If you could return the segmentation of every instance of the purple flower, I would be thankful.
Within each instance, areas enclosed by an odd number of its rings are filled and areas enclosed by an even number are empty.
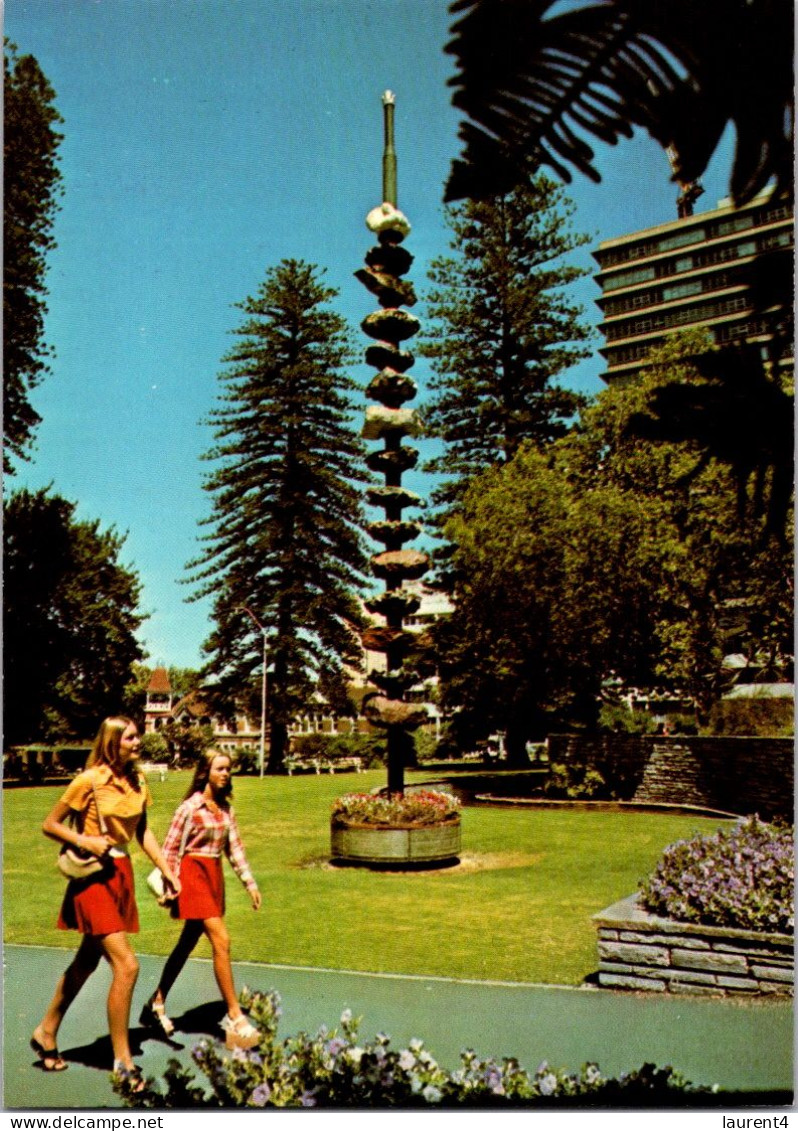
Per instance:
[[[257,1107],[264,1107],[268,1103],[271,1094],[271,1090],[268,1084],[264,1082],[258,1085],[253,1091],[250,1098],[250,1103]]]

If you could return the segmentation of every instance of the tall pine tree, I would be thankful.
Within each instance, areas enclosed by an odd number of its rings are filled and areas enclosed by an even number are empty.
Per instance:
[[[55,246],[52,231],[62,184],[56,156],[62,137],[54,128],[63,120],[54,105],[55,93],[32,55],[17,56],[15,46],[7,41],[4,63],[4,365],[3,400],[4,472],[14,474],[13,459],[25,459],[40,418],[30,402],[29,393],[49,370],[51,351],[44,339],[46,256]]]
[[[363,449],[351,425],[353,382],[345,372],[354,359],[344,319],[325,306],[338,292],[322,284],[318,267],[294,260],[285,260],[268,272],[256,295],[237,305],[248,316],[235,332],[240,340],[223,360],[230,364],[220,377],[224,389],[210,417],[217,443],[204,457],[218,464],[203,484],[213,497],[205,551],[190,567],[197,597],[212,595],[215,629],[203,647],[210,657],[204,672],[214,677],[212,697],[229,705],[247,689],[258,688],[263,642],[244,606],[252,611],[269,634],[269,773],[283,770],[288,724],[298,708],[307,702],[318,680],[343,679],[343,664],[359,662],[360,608],[354,595],[367,564],[362,541],[362,513],[357,483],[366,480]]]
[[[563,289],[587,272],[564,261],[567,254],[588,242],[588,237],[573,233],[569,222],[574,208],[557,185],[542,174],[511,194],[486,201],[472,201],[447,209],[454,255],[434,260],[429,275],[434,287],[427,300],[431,332],[421,352],[433,361],[432,397],[424,410],[429,431],[443,442],[444,452],[426,466],[448,477],[436,493],[436,501],[448,509],[476,473],[511,460],[523,439],[542,447],[564,433],[584,398],[556,384],[556,379],[571,365],[590,354],[585,344],[591,332],[580,320],[581,309],[569,301]]]

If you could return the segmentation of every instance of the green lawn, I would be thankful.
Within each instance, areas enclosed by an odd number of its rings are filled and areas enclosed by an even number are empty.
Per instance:
[[[264,908],[254,914],[243,889],[228,868],[228,922],[233,938],[234,958],[300,966],[576,985],[596,967],[594,913],[636,889],[638,879],[649,872],[668,843],[696,832],[713,832],[721,822],[715,819],[661,814],[598,812],[563,809],[464,809],[463,854],[459,867],[427,873],[392,874],[328,866],[330,803],[340,793],[384,784],[384,770],[355,775],[236,779],[235,805],[250,861],[264,896]],[[42,819],[63,790],[46,787],[4,790],[4,921],[6,942],[71,947],[76,937],[53,926],[64,885],[54,865],[58,847],[40,833]],[[167,954],[180,928],[153,902],[143,884],[151,864],[136,846],[134,854],[142,928],[137,948],[141,953]],[[188,785],[187,773],[150,782],[155,801],[151,824],[162,839],[172,812]],[[410,773],[408,783],[424,776]]]

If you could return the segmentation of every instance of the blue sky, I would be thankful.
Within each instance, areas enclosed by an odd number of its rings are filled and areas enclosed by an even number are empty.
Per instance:
[[[65,190],[55,232],[59,246],[49,259],[47,339],[57,350],[52,373],[31,397],[43,419],[32,460],[5,486],[52,487],[78,504],[78,515],[128,533],[122,558],[140,574],[147,620],[140,635],[151,662],[198,667],[208,627],[209,602],[186,603],[185,565],[197,552],[198,523],[211,503],[201,484],[212,431],[200,423],[214,403],[221,363],[241,314],[232,305],[256,291],[268,268],[289,256],[319,264],[340,293],[337,308],[356,329],[374,303],[353,276],[372,241],[363,218],[381,200],[382,90],[395,90],[400,206],[414,226],[406,245],[416,258],[411,278],[422,291],[428,260],[448,250],[441,195],[451,159],[458,153],[458,117],[450,104],[451,57],[443,53],[451,21],[444,0],[6,0],[5,33],[23,53],[34,54],[56,91],[56,103],[64,119],[61,167]],[[675,192],[664,153],[644,136],[615,148],[597,147],[602,184],[576,178],[568,191],[577,207],[575,227],[598,241],[675,218]],[[728,189],[728,144],[709,169],[699,207],[712,208]],[[575,369],[566,382],[589,393],[601,389],[599,355]],[[597,321],[596,284],[587,278],[575,288],[590,320]],[[588,246],[575,259],[593,268]],[[423,362],[412,373],[423,384]]]

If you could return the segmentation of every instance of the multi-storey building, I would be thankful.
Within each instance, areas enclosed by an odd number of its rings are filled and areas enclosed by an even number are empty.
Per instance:
[[[780,316],[793,307],[791,293],[780,303],[757,309],[750,288],[753,266],[763,267],[762,257],[784,253],[793,247],[793,210],[790,202],[767,191],[737,209],[728,201],[722,201],[716,210],[685,217],[638,232],[602,242],[593,254],[600,267],[596,277],[603,293],[597,301],[603,315],[604,346],[600,351],[607,363],[606,382],[626,382],[635,376],[652,348],[660,343],[669,333],[695,327],[706,327],[719,345],[745,341],[769,345]],[[780,359],[791,366],[792,357]]]

